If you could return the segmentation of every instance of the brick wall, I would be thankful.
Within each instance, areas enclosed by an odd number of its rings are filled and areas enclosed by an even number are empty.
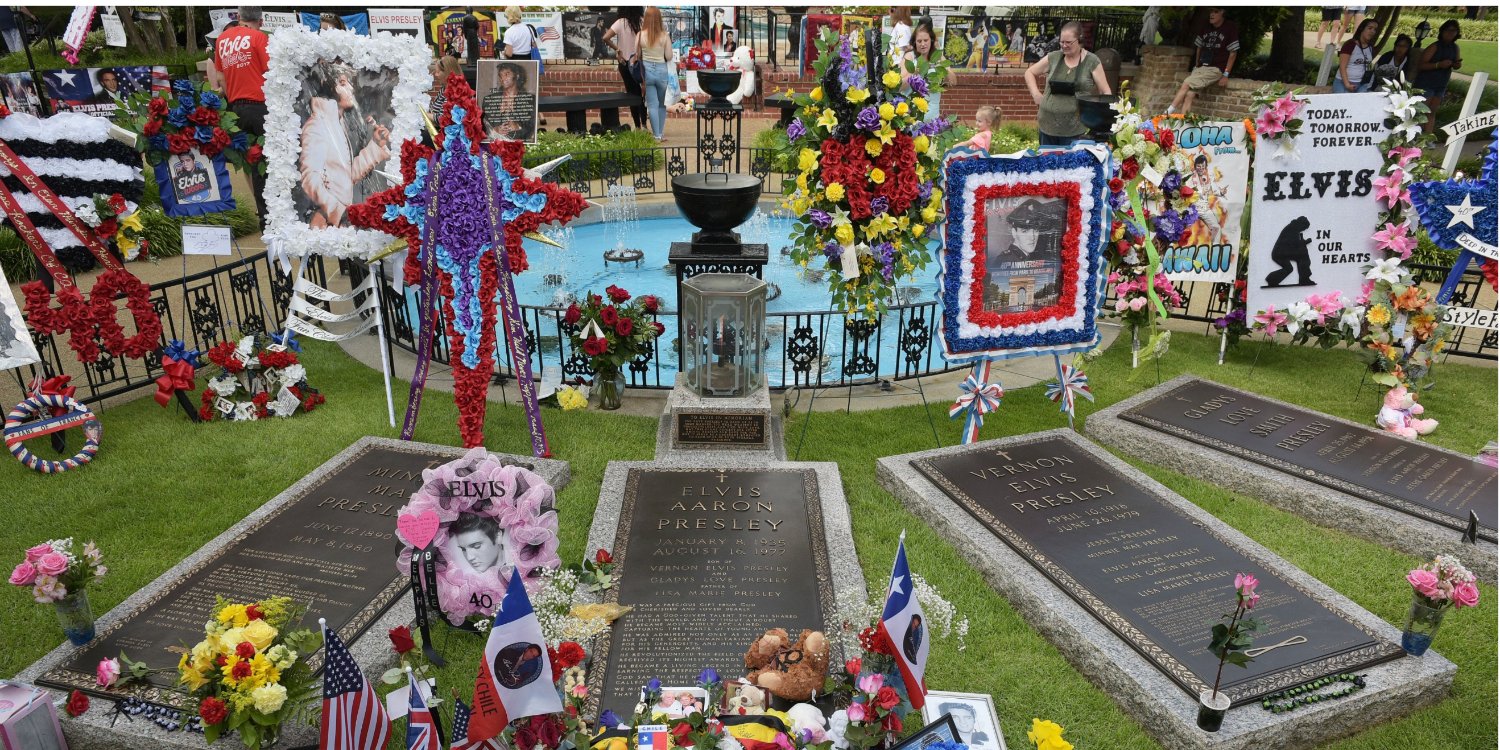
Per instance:
[[[1147,46],[1142,49],[1142,63],[1131,85],[1134,96],[1141,110],[1147,114],[1157,114],[1165,111],[1188,74],[1193,52],[1192,48],[1169,46]],[[1249,116],[1254,92],[1263,86],[1265,82],[1232,77],[1224,87],[1214,86],[1196,96],[1191,112],[1202,116],[1225,120],[1238,120]],[[1328,93],[1332,87],[1307,86],[1304,92],[1309,94]]]

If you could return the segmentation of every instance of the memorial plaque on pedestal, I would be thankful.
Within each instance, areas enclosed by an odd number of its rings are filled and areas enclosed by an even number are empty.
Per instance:
[[[1401,656],[1402,649],[1317,599],[1291,579],[1249,557],[1172,504],[1113,469],[1069,439],[1050,437],[997,449],[982,447],[911,461],[916,468],[992,532],[1191,696],[1213,684],[1218,660],[1206,649],[1210,627],[1235,607],[1234,574],[1247,572],[1259,578],[1261,599],[1253,614],[1264,626],[1255,638],[1255,646],[1281,645],[1257,657],[1246,669],[1226,669],[1219,687],[1237,704],[1330,674],[1352,671]]]
[[[229,543],[210,554],[178,580],[145,601],[61,665],[40,676],[38,684],[101,694],[94,680],[98,661],[124,653],[153,667],[175,667],[179,657],[168,648],[189,647],[201,640],[217,594],[243,603],[281,594],[309,607],[301,625],[315,629],[320,616],[350,644],[407,590],[408,578],[395,567],[395,515],[421,483],[423,470],[452,460],[455,455],[434,453],[415,443],[411,448],[369,445],[338,463],[324,464],[297,494]],[[180,708],[197,705],[175,687],[176,669],[151,676],[150,685],[111,690],[107,696],[116,699],[126,695]],[[322,657],[321,650],[311,663],[318,669]]]
[[[1497,526],[1497,469],[1378,429],[1355,427],[1318,413],[1203,380],[1194,380],[1120,414],[1122,419],[1156,429],[1200,445],[1281,471],[1462,532],[1467,529],[1471,510],[1479,518],[1479,538],[1495,542]]]
[[[740,446],[765,447],[767,443],[767,423],[770,415],[763,413],[744,413],[718,412],[700,413],[679,411],[675,413],[676,433],[675,444],[680,447],[717,446]]]
[[[599,707],[627,716],[638,701],[640,687],[654,677],[669,686],[693,685],[704,667],[713,667],[726,676],[742,674],[744,652],[767,628],[780,627],[796,635],[802,628],[825,629],[834,619],[834,599],[816,473],[811,469],[632,469],[628,471],[613,555],[620,567],[610,599],[634,609],[617,621],[595,656],[590,678],[593,695],[599,696]]]

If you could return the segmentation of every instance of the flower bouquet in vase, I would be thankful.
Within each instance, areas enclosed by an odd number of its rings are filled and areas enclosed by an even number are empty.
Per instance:
[[[217,597],[213,613],[205,628],[205,638],[180,657],[177,680],[195,697],[202,697],[199,706],[205,741],[211,744],[227,732],[236,732],[244,746],[253,750],[274,746],[284,722],[313,703],[320,687],[304,657],[322,646],[322,636],[315,630],[291,627],[303,613],[288,597],[273,597],[249,604],[239,604]]]
[[[12,585],[31,588],[34,601],[53,604],[65,634],[72,645],[82,646],[93,640],[95,634],[94,619],[88,600],[86,586],[107,574],[107,568],[101,564],[102,554],[92,541],[85,543],[80,553],[76,549],[72,538],[48,541],[26,550],[24,560],[14,568],[9,580]]]
[[[1449,608],[1477,607],[1479,596],[1474,574],[1452,556],[1439,555],[1432,561],[1410,571],[1406,577],[1413,590],[1413,598],[1402,635],[1402,649],[1415,656],[1421,656],[1427,651]]]
[[[1236,606],[1234,612],[1220,616],[1229,622],[1214,624],[1208,650],[1220,659],[1212,690],[1200,691],[1200,705],[1197,720],[1198,727],[1208,732],[1216,732],[1221,728],[1224,717],[1231,704],[1229,696],[1218,691],[1225,663],[1231,663],[1245,669],[1253,659],[1247,652],[1253,641],[1253,633],[1260,628],[1260,623],[1248,615],[1261,598],[1256,591],[1259,582],[1253,575],[1236,573],[1234,582],[1236,599]]]
[[[654,351],[654,340],[664,332],[664,326],[651,317],[661,308],[659,299],[650,295],[643,295],[633,300],[629,292],[613,284],[606,289],[607,299],[596,294],[588,294],[583,305],[572,303],[564,313],[563,324],[569,332],[574,349],[583,351],[596,375],[595,384],[599,390],[601,408],[607,410],[620,409],[625,380],[623,367],[632,361],[648,358]]]

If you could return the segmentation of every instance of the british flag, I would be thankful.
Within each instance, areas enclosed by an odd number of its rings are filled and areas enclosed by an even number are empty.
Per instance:
[[[406,741],[407,750],[442,750],[441,740],[434,717],[425,700],[413,674],[408,670],[410,680],[408,718]]]

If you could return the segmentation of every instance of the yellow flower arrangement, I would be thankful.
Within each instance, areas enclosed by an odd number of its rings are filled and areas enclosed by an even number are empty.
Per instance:
[[[900,74],[894,70],[887,70],[882,77],[882,81],[887,88],[894,89],[900,86],[902,80]]]
[[[557,394],[559,405],[566,411],[586,409],[587,405],[587,398],[582,395],[578,390],[570,387],[563,387],[558,389]]]
[[[878,109],[880,117],[883,121],[888,121],[896,116],[896,108],[891,102],[881,103]]]
[[[850,103],[857,104],[864,101],[869,98],[869,92],[862,88],[850,88],[846,93],[846,98]]]
[[[886,176],[884,171],[877,167],[870,170],[870,181],[875,184],[879,185],[884,183]]]
[[[929,107],[928,101],[923,97],[914,97],[912,100],[912,105],[921,113],[925,115],[928,111]]]
[[[883,145],[881,141],[873,139],[866,141],[865,148],[866,152],[872,157],[879,156],[883,149]]]

